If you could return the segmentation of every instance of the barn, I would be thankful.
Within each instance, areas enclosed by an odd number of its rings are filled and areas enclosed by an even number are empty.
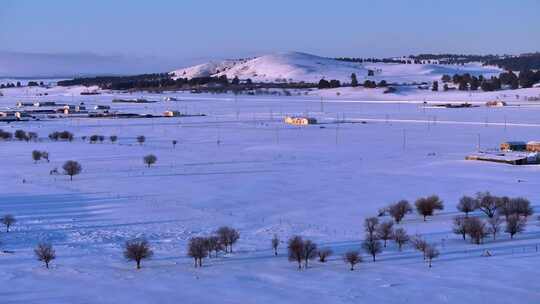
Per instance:
[[[501,143],[500,148],[500,150],[505,151],[526,151],[527,149],[527,143],[523,141],[509,141]]]

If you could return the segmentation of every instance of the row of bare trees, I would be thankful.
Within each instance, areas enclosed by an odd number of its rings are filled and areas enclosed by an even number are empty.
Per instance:
[[[233,252],[233,245],[239,240],[240,236],[239,232],[235,229],[227,226],[222,226],[211,235],[206,237],[194,237],[189,240],[187,254],[194,259],[194,263],[195,267],[202,267],[203,259],[207,257],[211,258],[213,252],[215,257],[218,257],[219,252],[223,251],[226,253]]]
[[[528,199],[521,197],[512,198],[505,196],[501,196],[501,197],[490,194],[490,192],[478,192],[475,197],[467,196],[463,196],[458,203],[457,208],[461,212],[465,213],[465,217],[468,217],[470,213],[478,210],[485,214],[488,218],[492,218],[497,215],[504,216],[507,220],[510,215],[518,214],[517,215],[525,217],[531,216],[534,212]]]
[[[417,199],[414,204],[416,210],[419,215],[423,216],[424,222],[428,216],[433,216],[435,211],[444,209],[444,205],[442,200],[436,195],[430,195],[432,196],[422,197]],[[379,212],[379,216],[382,216],[388,214],[393,218],[395,222],[399,224],[405,216],[413,211],[413,208],[410,203],[406,200],[401,200],[393,204],[392,204],[385,208],[382,208]]]

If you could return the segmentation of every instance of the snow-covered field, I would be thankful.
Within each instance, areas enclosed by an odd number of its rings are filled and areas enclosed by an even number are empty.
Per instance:
[[[14,252],[0,254],[0,303],[438,303],[539,303],[540,252],[535,251],[540,241],[540,229],[536,216],[530,218],[525,232],[511,241],[507,234],[479,246],[465,242],[451,231],[452,217],[458,214],[455,207],[461,195],[487,190],[499,195],[528,197],[539,214],[540,179],[538,166],[515,166],[463,160],[479,143],[482,149],[495,148],[504,140],[540,140],[540,103],[526,102],[524,96],[540,96],[540,89],[483,93],[433,92],[412,90],[393,95],[359,88],[315,91],[297,96],[245,96],[174,93],[156,95],[139,93],[132,96],[156,99],[175,95],[180,101],[138,105],[112,104],[114,110],[158,114],[166,110],[208,114],[204,117],[144,119],[66,119],[0,124],[0,129],[36,131],[42,139],[38,142],[0,142],[0,214],[13,213],[18,220],[9,233],[0,233],[1,249]],[[437,244],[441,254],[430,270],[419,253],[408,247],[400,253],[392,242],[374,264],[366,255],[356,271],[349,271],[341,256],[349,249],[360,249],[364,218],[376,215],[378,209],[401,199],[414,199],[436,193],[445,201],[445,210],[424,222],[415,214],[408,215],[400,226]],[[223,224],[237,228],[242,235],[233,253],[206,260],[202,269],[195,269],[185,251],[189,237],[208,234]],[[275,233],[284,241],[297,233],[335,251],[327,264],[312,262],[310,269],[299,271],[286,258],[286,243],[281,244],[278,257],[273,256],[269,241]],[[47,96],[35,97],[36,89],[8,89],[0,99],[0,108],[13,107],[18,100],[52,100],[72,103],[83,101],[88,105],[106,104],[119,95],[110,93],[94,96],[79,96],[80,88],[52,88]],[[122,246],[127,239],[145,236],[156,253],[139,271],[122,257]],[[449,109],[422,107],[422,101],[475,101],[479,104],[497,98],[511,102],[511,107]],[[53,243],[58,256],[48,271],[33,255],[33,248],[42,240]],[[71,182],[67,176],[48,175],[69,159],[80,161],[84,171]],[[316,118],[323,124],[304,127],[285,126],[281,119],[288,114],[306,114]],[[71,130],[78,139],[70,143],[48,141],[50,131]],[[89,144],[79,138],[95,134],[119,136],[118,143]],[[32,163],[31,150],[48,150],[52,162]],[[146,169],[141,158],[151,152],[158,157],[157,165]],[[145,145],[137,145],[135,136],[146,135]],[[336,119],[344,120],[357,123],[334,124]],[[488,249],[493,257],[480,256]],[[173,150],[172,139],[180,142]]]

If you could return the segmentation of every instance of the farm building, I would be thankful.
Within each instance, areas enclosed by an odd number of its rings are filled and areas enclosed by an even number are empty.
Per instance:
[[[295,117],[287,116],[284,121],[285,121],[285,123],[293,125],[302,125],[317,124],[317,120],[315,118],[305,117]]]
[[[536,141],[529,141],[526,145],[526,150],[530,152],[540,152],[540,142]]]
[[[502,101],[498,101],[497,100],[493,101],[490,101],[486,102],[486,106],[491,107],[502,107],[507,105],[506,102]]]
[[[19,107],[27,107],[35,105],[31,102],[24,102],[20,101],[16,103],[16,106]]]
[[[523,141],[509,141],[501,143],[500,148],[501,151],[526,151],[527,149],[527,143]]]
[[[163,116],[168,117],[177,117],[181,116],[180,112],[178,111],[165,111],[163,114]]]
[[[474,154],[470,155],[465,158],[467,160],[488,161],[491,162],[504,163],[514,165],[533,165],[540,164],[540,154],[536,153],[513,152],[505,153],[487,153],[481,152]]]

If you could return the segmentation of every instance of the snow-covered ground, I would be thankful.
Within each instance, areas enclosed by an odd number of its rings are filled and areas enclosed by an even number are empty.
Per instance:
[[[293,81],[297,82],[302,81],[315,83],[324,78],[328,80],[335,79],[345,82],[350,82],[352,73],[356,73],[358,80],[362,82],[367,79],[378,81],[385,80],[390,83],[430,82],[434,80],[439,80],[445,74],[451,75],[469,73],[476,76],[481,75],[488,77],[496,75],[503,71],[495,67],[485,67],[476,63],[471,63],[463,66],[457,65],[423,64],[370,63],[362,63],[346,62],[299,52],[286,52],[266,55],[250,59],[215,61],[173,71],[175,77],[187,78],[225,75],[231,79],[235,77],[242,79],[250,78],[254,81],[273,82]],[[374,76],[367,77],[369,69],[375,72]]]
[[[540,88],[489,93],[433,92],[410,89],[393,95],[360,88],[316,91],[294,96],[244,96],[177,93],[131,95],[155,100],[172,95],[181,101],[149,104],[111,104],[114,110],[157,114],[167,110],[208,114],[204,117],[145,119],[70,119],[1,124],[0,129],[36,131],[42,139],[38,142],[0,142],[0,214],[12,213],[19,219],[10,233],[0,233],[2,249],[14,252],[0,254],[0,303],[253,303],[457,303],[540,303],[540,291],[538,287],[540,230],[536,216],[530,218],[525,232],[511,241],[506,233],[479,246],[464,242],[450,231],[459,196],[487,190],[499,195],[528,197],[539,214],[540,179],[538,166],[516,166],[463,160],[479,143],[482,149],[495,148],[504,140],[540,140],[539,103],[525,101],[524,96],[539,96]],[[374,264],[364,253],[364,262],[352,273],[340,257],[347,250],[360,249],[364,218],[375,215],[378,209],[401,199],[413,199],[436,193],[445,201],[445,210],[424,222],[415,214],[408,215],[400,226],[437,244],[441,254],[430,270],[419,253],[408,247],[400,253],[392,242]],[[205,260],[205,267],[196,270],[185,253],[188,238],[207,234],[222,225],[232,225],[242,234],[233,254]],[[328,264],[313,262],[308,270],[300,271],[286,259],[286,244],[281,244],[278,257],[273,256],[269,241],[275,233],[283,240],[297,233],[335,251]],[[51,88],[46,96],[34,96],[44,89],[4,89],[0,108],[14,107],[16,101],[52,100],[70,103],[83,101],[88,105],[107,104],[120,94],[105,93],[94,96],[79,96],[81,88]],[[139,271],[122,257],[122,245],[127,239],[145,236],[156,253]],[[450,109],[423,107],[422,101],[475,101],[479,103],[498,98],[511,102],[511,107]],[[33,249],[39,241],[50,241],[57,249],[57,258],[48,271],[33,257]],[[81,162],[84,171],[71,182],[67,176],[49,175],[49,171],[72,159]],[[282,117],[289,114],[308,114],[323,124],[296,128],[282,124]],[[88,144],[79,138],[94,134],[119,135],[119,143]],[[50,131],[71,130],[78,139],[70,143],[47,141]],[[48,150],[52,162],[32,163],[31,150]],[[156,166],[146,169],[141,158],[151,152],[159,158]],[[146,135],[146,144],[137,145],[135,136]],[[336,119],[365,123],[334,123]],[[493,257],[480,256],[488,249]],[[180,141],[174,150],[171,140]]]

